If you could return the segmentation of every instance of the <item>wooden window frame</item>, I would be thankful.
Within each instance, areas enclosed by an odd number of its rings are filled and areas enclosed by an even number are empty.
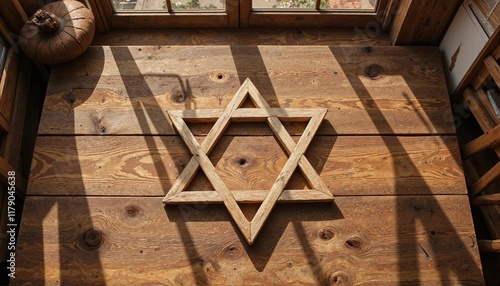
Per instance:
[[[15,40],[11,37],[11,33],[4,22],[0,17],[0,33],[5,40],[7,48],[5,52],[5,59],[0,76],[0,132],[9,132],[9,124],[12,102],[14,97],[18,71],[20,63],[19,58],[19,52],[16,51],[15,44],[16,46]]]
[[[0,79],[5,65],[8,46],[7,42],[4,38],[2,34],[0,34]]]
[[[364,28],[374,22],[381,23],[385,12],[388,7],[390,0],[379,0],[373,12],[342,10],[319,10],[320,0],[315,0],[316,5],[316,9],[282,9],[282,12],[280,9],[252,8],[252,0],[245,0],[240,5],[240,23],[241,27],[357,27]]]
[[[381,23],[387,9],[394,0],[379,0],[374,12],[342,10],[294,9],[252,9],[252,0],[226,0],[225,10],[212,10],[194,12],[174,11],[167,4],[167,10],[160,12],[153,11],[149,12],[115,12],[111,1],[88,0],[88,3],[96,16],[97,28],[102,33],[114,28],[226,28],[249,27],[358,27],[363,28],[374,23]]]
[[[470,0],[470,4],[469,2],[468,5],[472,11],[489,37],[491,37],[495,30],[500,24],[500,3],[498,2],[491,8],[486,4],[484,0]]]

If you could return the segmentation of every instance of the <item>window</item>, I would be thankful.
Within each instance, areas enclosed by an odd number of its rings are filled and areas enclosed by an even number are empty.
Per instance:
[[[0,36],[0,79],[3,72],[4,67],[7,53],[7,47],[6,42],[2,36]]]
[[[219,10],[224,11],[225,7],[225,1],[221,0],[173,0],[169,1],[161,0],[113,0],[113,7],[115,11],[125,12],[138,11],[148,11],[165,12],[174,11],[178,12],[187,11],[192,11],[215,10]]]
[[[88,0],[93,10],[99,13],[103,23],[97,27],[105,31],[111,28],[192,28],[257,27],[363,27],[368,23],[375,21],[381,22],[387,6],[397,2],[392,0],[110,0],[104,1]]]
[[[292,9],[296,8],[301,9],[312,9],[323,10],[340,11],[351,12],[356,11],[375,12],[378,0],[308,0],[256,0],[252,2],[252,8],[257,9]]]
[[[347,12],[352,11],[356,11],[375,12],[378,0],[254,0],[252,3],[252,9],[301,9],[334,10]],[[115,11],[123,12],[138,11],[175,11],[179,12],[189,10],[225,10],[225,0],[173,0],[169,1],[163,0],[113,0],[113,7]]]

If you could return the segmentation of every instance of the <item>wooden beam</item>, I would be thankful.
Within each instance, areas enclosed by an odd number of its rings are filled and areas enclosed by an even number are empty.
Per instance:
[[[478,153],[487,149],[494,148],[500,145],[500,125],[497,125],[492,129],[488,131],[484,134],[463,146],[461,150],[463,158],[466,159]]]
[[[466,107],[467,105],[473,114],[478,123],[481,127],[484,133],[485,132],[492,129],[496,125],[494,121],[487,112],[477,97],[475,91],[468,87],[463,94],[463,99]]]
[[[222,195],[215,191],[189,191],[185,192],[182,192],[173,197],[170,197],[163,202],[166,204],[195,203],[203,204],[204,203],[223,203]],[[278,203],[307,202],[332,202],[332,195],[325,195],[324,192],[312,189],[306,189],[304,190],[284,190],[278,198]],[[235,199],[240,204],[262,203],[269,192],[269,190],[232,190],[231,192]]]
[[[476,206],[495,205],[500,205],[500,193],[496,193],[496,194],[485,195],[481,195],[476,197],[472,200],[472,204]]]
[[[496,125],[500,124],[500,121],[496,114],[496,113],[485,91],[481,88],[477,90],[476,91],[476,95],[479,101],[489,115],[495,125]]]
[[[500,253],[500,239],[494,240],[490,240],[478,239],[478,246],[480,251],[489,252],[493,252]]]
[[[490,55],[486,57],[484,61],[485,66],[489,74],[494,80],[497,85],[500,86],[500,67],[497,62],[496,59]]]
[[[238,109],[233,112],[230,119],[232,121],[238,121],[245,120],[245,122],[251,121],[249,122],[259,121],[266,122],[269,117],[275,117],[290,121],[303,121],[307,120],[321,112],[325,109],[311,108],[299,109],[295,108],[241,108],[243,109]],[[168,111],[170,116],[181,117],[187,122],[215,122],[224,114],[225,110],[223,109],[200,109],[198,110],[172,110]]]
[[[493,167],[488,171],[472,185],[470,192],[470,196],[473,197],[477,196],[479,194],[489,185],[495,180],[500,177],[500,162]]]
[[[490,206],[486,207],[479,207],[480,211],[484,218],[484,222],[493,238],[496,239],[500,239],[500,210],[499,206]],[[477,166],[477,162],[476,158],[470,158],[472,159],[463,161],[464,170],[467,180],[473,182],[477,181],[481,177],[478,173]],[[493,183],[495,184],[489,186],[484,190],[482,195],[475,198],[469,197],[472,202],[477,199],[481,200],[480,199],[481,196],[491,195],[496,193],[498,189],[498,182]]]

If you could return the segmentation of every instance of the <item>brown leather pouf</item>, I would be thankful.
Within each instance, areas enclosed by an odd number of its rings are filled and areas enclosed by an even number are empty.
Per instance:
[[[83,53],[89,46],[94,36],[95,30],[95,23],[93,13],[81,3],[73,0],[53,2],[38,10],[24,26],[21,31],[20,40],[20,46],[27,56],[37,61],[50,65],[54,64],[63,63],[74,59]]]

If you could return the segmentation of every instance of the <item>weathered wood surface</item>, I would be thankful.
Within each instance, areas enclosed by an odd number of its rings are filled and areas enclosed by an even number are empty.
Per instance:
[[[482,274],[461,164],[438,48],[307,46],[271,46],[272,41],[298,42],[297,33],[271,39],[262,46],[237,46],[238,36],[231,37],[225,42],[216,36],[212,46],[195,46],[198,40],[204,45],[203,32],[176,33],[169,44],[166,36],[151,44],[152,34],[145,33],[143,46],[116,46],[123,34],[111,39],[109,46],[94,46],[72,64],[53,67],[35,151],[19,242],[16,284],[77,285],[240,285],[244,284],[281,285],[379,284],[384,285],[416,284],[483,285]],[[277,204],[252,247],[246,243],[223,205],[185,205],[163,207],[162,199],[192,157],[169,120],[168,112],[198,109],[225,109],[245,78],[250,78],[271,108],[327,108],[329,113],[304,155],[336,199],[334,203]],[[259,189],[259,199],[271,188],[288,157],[265,122],[232,122],[208,157],[228,188],[250,201],[240,205],[247,220],[251,220],[258,207],[245,192]],[[213,191],[208,196],[212,202],[219,200],[205,175],[198,172],[186,192]],[[287,186],[285,196],[302,195],[310,187],[297,169]],[[200,145],[213,123],[188,123]],[[295,145],[306,124],[283,122]]]
[[[166,112],[170,109],[187,109],[224,108],[242,83],[247,77],[251,79],[271,107],[289,108],[306,107],[328,108],[329,112],[318,134],[455,134],[454,128],[438,50],[432,47],[372,47],[368,48],[354,47],[301,46],[297,47],[275,46],[176,46],[132,47],[91,47],[83,56],[67,65],[62,65],[53,69],[41,122],[39,134],[174,134]],[[302,130],[291,133],[300,134]]]
[[[38,137],[33,161],[28,194],[33,195],[53,195],[156,196],[165,195],[191,158],[191,154],[178,136],[79,136],[73,137],[44,136]],[[453,136],[429,137],[332,136],[316,136],[305,154],[328,188],[335,195],[384,195],[407,194],[465,194],[466,190],[459,155],[459,148]],[[223,136],[209,156],[230,190],[269,189],[287,160],[287,155],[273,136]],[[213,190],[210,184],[199,172],[188,189],[197,190]],[[287,189],[303,189],[307,183],[299,176],[293,176]],[[205,138],[198,137],[199,142]]]
[[[93,43],[96,46],[118,46],[171,45],[254,45],[257,43],[260,45],[348,45],[371,46],[390,46],[390,40],[386,33],[379,33],[377,36],[372,33],[368,34],[362,29],[354,32],[352,28],[248,28],[246,29],[135,29],[136,33],[130,33],[130,29],[114,29],[106,33],[96,34]]]
[[[338,197],[334,204],[295,205],[292,209],[283,204],[276,207],[254,245],[250,247],[243,243],[225,208],[219,205],[201,206],[184,205],[164,208],[160,197],[147,198],[69,197],[28,197],[18,244],[16,278],[10,281],[15,285],[31,284],[36,285],[98,285],[106,283],[112,285],[340,285],[368,284],[399,285],[404,284],[437,285],[483,285],[476,240],[469,210],[464,212],[464,205],[468,204],[467,196],[462,196]],[[86,231],[97,230],[97,236],[84,238]]]

